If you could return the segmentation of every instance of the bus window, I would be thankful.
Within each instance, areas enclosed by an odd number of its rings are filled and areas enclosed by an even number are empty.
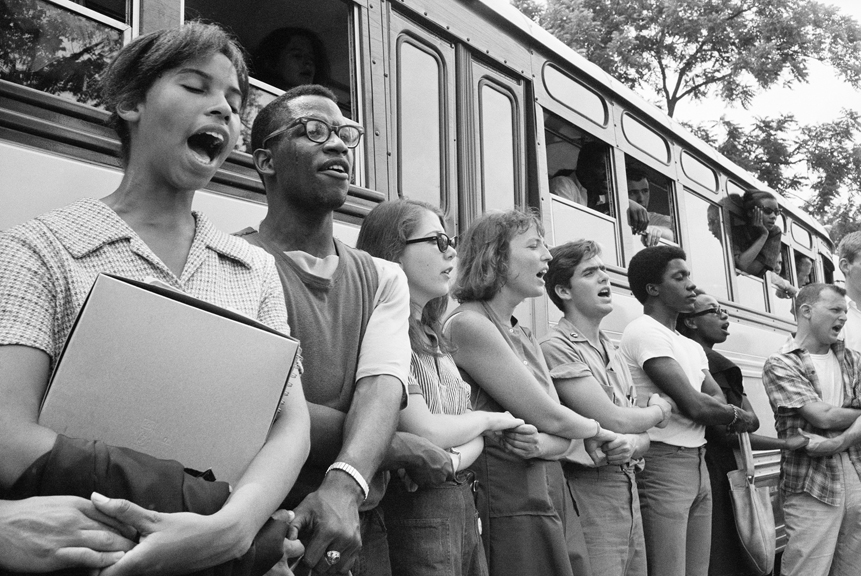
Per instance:
[[[797,251],[795,253],[795,266],[797,282],[798,287],[800,288],[815,281],[814,265],[813,258]]]
[[[608,145],[591,137],[555,114],[544,112],[545,136],[549,187],[552,194],[608,215],[613,216],[608,168],[610,149]]]
[[[826,283],[831,284],[835,283],[834,265],[830,258],[824,254],[820,253],[821,260],[822,260],[824,276],[823,281]]]
[[[689,192],[685,197],[685,212],[684,217],[690,238],[690,242],[686,249],[693,280],[697,286],[716,298],[727,299],[729,295],[727,284],[727,269],[723,246],[724,245],[723,222],[720,206],[700,198]]]
[[[346,117],[355,118],[353,80],[350,43],[350,7],[340,0],[251,0],[242,3],[242,10],[237,10],[236,3],[229,0],[185,0],[185,19],[199,18],[220,23],[233,32],[250,55],[251,90],[242,117],[242,132],[236,148],[250,153],[250,129],[258,112],[284,91],[298,85],[315,83],[324,85],[334,92]]]
[[[483,82],[479,88],[480,121],[481,131],[480,137],[482,161],[482,183],[484,202],[484,210],[503,209],[511,208],[517,189],[515,168],[517,161],[516,138],[515,134],[516,110],[511,96],[490,82]]]
[[[400,195],[428,202],[436,206],[442,206],[443,158],[441,146],[443,141],[442,106],[442,73],[439,56],[429,49],[419,45],[411,38],[403,37],[398,46],[397,72],[398,76],[398,136],[398,166]]]
[[[767,275],[771,288],[771,292],[769,296],[771,304],[771,310],[774,314],[788,318],[792,317],[792,300],[797,291],[790,278],[790,267],[785,264],[789,262],[789,247],[783,243],[781,248],[775,269]]]
[[[99,107],[103,105],[99,88],[99,80],[105,68],[122,46],[129,28],[125,2],[110,1],[86,2],[84,7],[68,2],[61,5],[45,0],[20,0],[11,2],[3,2],[0,17],[3,32],[0,36],[0,79],[59,96],[66,99]]]
[[[678,231],[675,220],[674,201],[672,190],[672,183],[669,178],[626,155],[626,179],[628,202],[626,209],[628,222],[635,213],[645,214],[648,221],[649,231],[660,235],[660,241],[678,243]],[[634,254],[644,247],[648,236],[642,233],[633,239]],[[630,227],[627,233],[631,233]]]

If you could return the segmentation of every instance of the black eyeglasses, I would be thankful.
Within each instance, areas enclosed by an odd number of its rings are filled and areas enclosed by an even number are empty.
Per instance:
[[[266,144],[270,139],[279,135],[300,124],[304,126],[306,137],[313,142],[318,143],[326,143],[334,131],[348,148],[355,148],[359,143],[364,131],[362,127],[354,125],[349,125],[333,126],[321,120],[313,118],[302,117],[285,126],[277,129],[267,136],[262,142],[261,147],[265,148]]]
[[[441,253],[445,253],[450,245],[451,248],[456,248],[457,244],[457,237],[451,237],[444,233],[437,233],[432,236],[414,239],[405,241],[405,244],[409,244],[425,242],[436,242],[437,248]]]
[[[693,318],[710,314],[714,314],[719,317],[720,317],[726,314],[726,310],[719,306],[715,308],[708,308],[704,310],[695,313],[691,313],[686,315],[687,318]]]
[[[760,208],[764,215],[774,215],[778,216],[782,215],[782,210],[779,208],[775,209],[769,208],[764,208],[760,207]]]

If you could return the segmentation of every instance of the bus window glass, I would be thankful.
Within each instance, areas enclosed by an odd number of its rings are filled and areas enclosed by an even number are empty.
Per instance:
[[[514,127],[516,118],[513,103],[510,97],[486,81],[480,87],[480,112],[482,175],[484,203],[484,210],[507,209],[514,207],[516,193],[515,168],[517,157]]]
[[[250,153],[250,130],[257,113],[267,104],[284,91],[298,85],[316,83],[330,88],[335,94],[344,115],[356,119],[350,40],[350,6],[339,0],[248,0],[242,3],[242,9],[238,11],[236,3],[229,0],[184,0],[186,20],[198,18],[219,23],[231,30],[250,55],[251,92],[242,117],[242,132],[236,148]]]
[[[744,188],[735,183],[731,181],[727,181],[727,190],[728,194],[738,196],[739,198],[743,196],[745,192]]]
[[[724,242],[722,213],[719,205],[707,201],[689,192],[685,197],[685,212],[684,216],[690,239],[690,245],[686,247],[688,262],[692,272],[692,277],[697,286],[716,298],[726,299],[729,295],[727,284],[727,271],[723,248]]]
[[[693,181],[703,186],[710,191],[716,192],[718,188],[717,176],[715,172],[705,164],[692,156],[686,152],[682,152],[681,162],[684,173]]]
[[[400,41],[398,49],[398,142],[399,148],[398,165],[400,184],[399,195],[428,202],[437,206],[442,206],[441,184],[443,171],[441,147],[441,69],[438,58],[434,54],[407,41]]]
[[[771,312],[777,315],[790,319],[792,318],[792,299],[797,289],[791,281],[790,274],[790,268],[786,263],[790,262],[789,248],[785,243],[781,248],[776,268],[768,274],[768,278],[770,286],[770,292]]]
[[[626,208],[627,222],[645,222],[646,228],[632,238],[634,253],[642,249],[651,237],[657,237],[661,243],[679,243],[671,179],[626,155],[626,180],[628,203]],[[626,224],[628,235],[633,234],[634,228]]]
[[[793,239],[801,245],[811,250],[813,242],[811,233],[807,230],[803,228],[799,222],[792,220],[790,227]]]
[[[124,31],[128,29],[124,3],[120,6],[113,6],[113,2],[85,3],[91,8],[62,7],[46,0],[10,0],[2,3],[0,10],[0,79],[59,96],[66,99],[99,107],[103,105],[99,87],[99,80],[105,68],[124,44]]]
[[[794,253],[794,257],[797,285],[799,288],[816,281],[816,277],[814,262],[812,257],[796,250]]]
[[[666,139],[644,124],[626,112],[622,118],[622,128],[627,140],[631,144],[657,160],[665,164],[669,164],[670,157],[669,152],[669,147]]]
[[[600,126],[606,126],[608,119],[608,110],[604,100],[601,96],[572,78],[568,76],[553,66],[548,64],[544,67],[543,76],[545,86],[549,94],[557,101]]]
[[[555,114],[544,112],[545,134],[545,147],[547,158],[547,175],[550,192],[557,196],[607,215],[614,215],[609,177],[610,146],[585,133]]]
[[[560,201],[554,197],[552,204],[553,238],[554,245],[560,245],[566,242],[582,239],[591,239],[600,245],[602,250],[602,259],[607,265],[620,266],[617,247],[616,225],[614,220],[606,216],[592,213],[570,205]]]

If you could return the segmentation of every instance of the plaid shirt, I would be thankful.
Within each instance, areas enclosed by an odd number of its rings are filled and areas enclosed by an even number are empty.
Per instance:
[[[822,401],[821,388],[809,352],[799,346],[793,339],[782,345],[780,352],[771,356],[765,363],[763,374],[763,382],[775,415],[775,426],[779,438],[786,438],[794,434],[797,428],[826,437],[838,436],[840,431],[828,431],[816,428],[801,416],[800,408],[810,403]],[[804,492],[829,505],[839,505],[843,489],[842,473],[837,458],[809,456],[804,450],[791,451],[783,450],[781,461],[782,487],[786,494]],[[861,353],[845,348],[842,341],[837,341],[831,348],[841,365],[844,393],[843,408],[861,408]],[[861,446],[855,445],[848,449],[848,454],[857,472],[861,475]]]
[[[290,334],[282,289],[272,256],[240,239],[218,231],[202,214],[194,213],[196,228],[191,248],[181,277],[177,277],[118,215],[101,201],[87,198],[43,215],[0,234],[0,345],[24,345],[45,351],[51,358],[51,368],[98,273],[105,272],[136,280],[154,277],[193,296],[252,317],[276,330]]]

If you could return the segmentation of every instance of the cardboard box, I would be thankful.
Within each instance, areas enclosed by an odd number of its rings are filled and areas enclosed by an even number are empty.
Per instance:
[[[61,353],[42,403],[39,423],[61,434],[72,437],[103,441],[111,445],[130,448],[159,458],[177,460],[186,467],[202,471],[212,468],[216,478],[235,484],[266,439],[290,375],[299,342],[256,321],[176,291],[105,274],[98,276],[83,306]]]

